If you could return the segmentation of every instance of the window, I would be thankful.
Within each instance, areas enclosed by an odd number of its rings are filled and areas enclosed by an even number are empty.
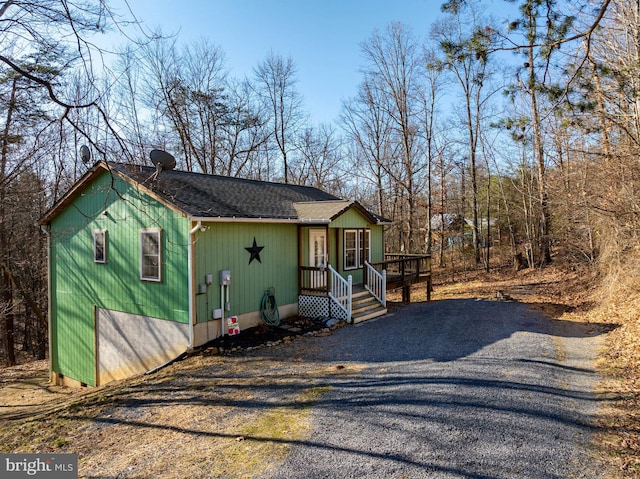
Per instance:
[[[106,263],[106,230],[94,230],[93,243],[94,263]]]
[[[360,249],[364,249],[364,255],[359,255],[359,260],[363,262],[360,264],[360,268],[364,266],[364,261],[370,262],[370,230],[359,230],[360,245]],[[361,259],[364,258],[364,260]]]
[[[161,230],[140,230],[140,276],[141,280],[161,282]]]
[[[362,268],[364,265],[364,260],[369,261],[370,259],[370,250],[369,246],[370,242],[370,230],[362,230],[350,229],[344,231],[344,270]]]

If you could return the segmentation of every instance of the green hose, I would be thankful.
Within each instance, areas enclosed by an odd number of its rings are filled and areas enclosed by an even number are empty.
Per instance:
[[[261,311],[262,319],[264,323],[270,326],[279,326],[280,322],[280,318],[277,305],[275,298],[275,289],[271,287],[264,291],[265,292],[261,302]]]

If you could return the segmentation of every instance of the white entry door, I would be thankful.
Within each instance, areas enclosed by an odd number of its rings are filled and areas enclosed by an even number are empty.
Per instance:
[[[310,266],[316,267],[327,268],[326,238],[326,230],[314,229],[309,232],[310,264]],[[311,288],[320,288],[326,286],[326,273],[323,271],[313,271],[311,274]]]

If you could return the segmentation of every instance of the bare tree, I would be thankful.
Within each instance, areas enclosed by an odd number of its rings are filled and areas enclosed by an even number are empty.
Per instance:
[[[386,172],[392,169],[392,159],[393,153],[391,116],[389,114],[389,108],[386,104],[387,98],[383,91],[372,86],[370,79],[366,78],[359,87],[357,96],[344,104],[341,119],[342,124],[352,142],[357,145],[358,156],[363,159],[367,166],[362,174],[366,178],[370,178],[375,185],[376,207],[377,212],[383,216],[391,216],[386,206],[387,200],[385,193],[388,189],[387,184],[389,176]]]
[[[478,197],[479,191],[477,172],[478,168],[478,153],[480,142],[483,113],[487,99],[491,94],[487,88],[490,76],[489,63],[489,55],[492,42],[492,30],[483,28],[485,23],[478,15],[475,4],[471,3],[467,7],[442,8],[450,13],[449,17],[435,27],[432,32],[433,37],[438,41],[445,56],[445,66],[454,75],[461,90],[464,107],[463,120],[466,130],[467,146],[472,194],[472,223],[474,258],[476,265],[480,264],[480,242]]]
[[[438,58],[434,49],[424,48],[424,87],[420,93],[423,105],[425,145],[425,151],[427,163],[427,210],[426,215],[427,221],[426,252],[431,255],[433,244],[432,222],[433,210],[433,197],[432,178],[437,157],[443,158],[442,149],[437,143],[437,132],[436,128],[437,110],[439,101],[442,97],[443,76],[444,68],[443,62]]]
[[[366,74],[370,81],[371,87],[380,90],[375,97],[380,98],[387,96],[389,100],[381,105],[387,109],[396,141],[399,148],[399,157],[401,168],[401,175],[397,176],[391,168],[386,171],[403,190],[408,212],[406,221],[407,243],[406,247],[409,252],[418,252],[417,235],[419,230],[418,221],[418,197],[420,190],[419,175],[424,172],[426,165],[419,153],[420,131],[420,104],[418,94],[420,88],[419,79],[419,68],[421,64],[418,52],[418,44],[408,27],[400,23],[390,23],[383,32],[375,31],[369,39],[360,45],[366,64]]]
[[[39,158],[43,145],[39,140],[44,134],[40,131],[51,123],[52,119],[43,107],[43,91],[39,86],[13,70],[3,69],[0,79],[0,110],[5,112],[0,122],[0,299],[2,313],[3,346],[7,361],[11,365],[16,363],[15,344],[16,335],[15,320],[21,305],[35,317],[42,319],[41,305],[37,306],[32,294],[42,294],[43,283],[25,283],[29,275],[39,279],[43,264],[41,258],[32,256],[30,247],[35,244],[34,238],[38,238],[38,232],[33,230],[37,214],[43,209],[34,211],[28,208],[29,204],[43,198],[41,190],[32,191],[28,179]],[[60,71],[47,61],[46,56],[41,58],[40,70],[48,69],[47,78],[54,78]],[[22,68],[30,68],[27,63]]]
[[[273,136],[282,159],[284,183],[289,183],[289,158],[291,151],[295,146],[294,139],[303,118],[301,97],[296,89],[297,79],[297,69],[291,57],[286,58],[271,51],[266,57],[254,70],[258,90],[271,111],[271,128]]]
[[[299,147],[298,151],[299,159],[292,164],[291,170],[294,181],[298,184],[312,186],[336,193],[340,192],[347,181],[342,174],[344,170],[343,144],[342,139],[330,124],[321,124],[318,128],[308,127],[303,130],[298,141]]]
[[[227,108],[227,119],[222,137],[218,148],[223,174],[230,176],[243,176],[251,171],[259,170],[259,157],[261,149],[266,145],[270,136],[267,111],[263,104],[258,97],[250,80],[246,79],[241,81],[229,80],[227,84],[227,93],[225,97]]]
[[[143,59],[146,73],[147,106],[153,109],[162,124],[166,125],[166,130],[162,133],[165,137],[164,141],[173,143],[178,146],[187,171],[199,170],[204,173],[224,173],[224,168],[220,163],[219,145],[229,120],[226,102],[226,90],[227,72],[225,65],[224,52],[204,39],[179,49],[174,40],[160,39],[145,47]]]

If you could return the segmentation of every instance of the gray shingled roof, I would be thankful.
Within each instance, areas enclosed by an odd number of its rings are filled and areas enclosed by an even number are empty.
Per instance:
[[[293,203],[303,202],[344,201],[333,195],[312,187],[275,183],[173,170],[164,170],[155,178],[156,168],[116,163],[109,163],[109,167],[139,183],[166,201],[193,217],[202,218],[253,218],[276,219],[301,219]]]
[[[47,224],[71,203],[95,177],[106,170],[110,170],[135,184],[140,185],[161,201],[194,219],[201,220],[231,220],[235,219],[275,221],[291,221],[300,223],[329,222],[350,208],[354,208],[375,224],[392,222],[367,210],[357,202],[344,200],[314,187],[310,187],[212,175],[175,170],[164,170],[158,175],[155,167],[140,166],[120,163],[99,161],[78,180],[65,195],[52,206],[38,222],[42,225]]]

